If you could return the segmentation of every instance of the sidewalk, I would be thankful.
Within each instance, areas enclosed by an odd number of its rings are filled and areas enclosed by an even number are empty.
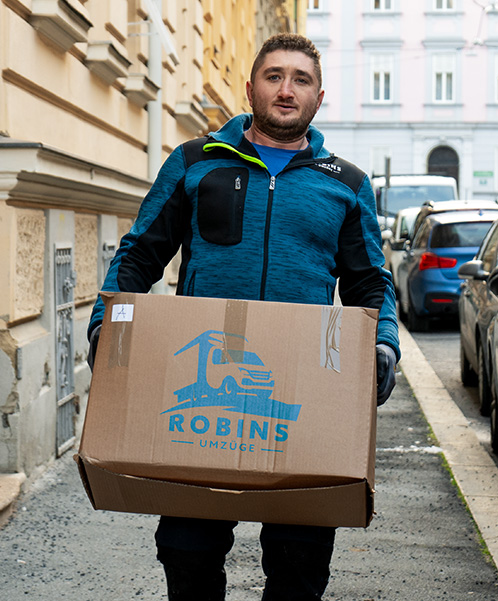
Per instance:
[[[379,411],[378,423],[375,516],[368,529],[339,529],[331,568],[332,576],[323,601],[469,601],[496,601],[498,597],[498,575],[496,567],[483,551],[474,524],[443,464],[440,453],[443,449],[488,546],[496,562],[496,503],[490,483],[496,483],[496,478],[463,419],[410,336],[401,325],[403,361],[394,395]],[[155,559],[153,537],[157,522],[156,516],[124,514],[93,510],[85,494],[72,457],[68,454],[59,460],[20,497],[15,514],[0,532],[0,589],[8,601],[56,601],[66,599],[78,601],[143,601],[167,599],[162,568]],[[228,588],[227,601],[255,601],[260,599],[264,580],[260,565],[259,524],[241,523],[236,529],[236,542],[227,559]],[[471,452],[458,456],[465,436],[472,443]],[[439,443],[434,442],[420,406],[429,420]]]
[[[400,342],[403,354],[400,364],[404,374],[434,433],[479,530],[496,565],[498,566],[498,468],[488,454],[482,447],[463,414],[453,401],[443,385],[428,363],[417,345],[402,323],[400,323]]]

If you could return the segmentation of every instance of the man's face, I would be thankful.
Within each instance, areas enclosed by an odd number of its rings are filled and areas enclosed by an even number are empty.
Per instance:
[[[318,80],[315,74],[313,60],[304,53],[296,51],[277,50],[267,55],[263,63],[256,73],[253,82],[247,82],[246,89],[249,102],[253,110],[254,120],[254,125],[265,134],[274,139],[284,141],[293,141],[305,135],[309,125],[321,104],[324,92],[319,90]]]

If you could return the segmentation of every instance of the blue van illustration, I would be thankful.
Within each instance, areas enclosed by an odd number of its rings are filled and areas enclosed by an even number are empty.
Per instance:
[[[259,356],[254,352],[236,349],[248,340],[240,335],[214,330],[208,330],[195,338],[175,353],[175,357],[197,346],[197,377],[196,381],[175,391],[177,398],[177,404],[162,413],[197,407],[222,407],[228,411],[292,421],[297,421],[302,405],[285,403],[272,398],[275,383],[272,377],[272,371],[267,368]]]

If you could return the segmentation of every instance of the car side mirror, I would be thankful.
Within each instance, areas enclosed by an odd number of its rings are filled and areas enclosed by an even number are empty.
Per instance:
[[[458,271],[458,276],[463,279],[471,279],[484,281],[488,278],[490,274],[483,269],[483,261],[476,259],[474,259],[461,265]]]

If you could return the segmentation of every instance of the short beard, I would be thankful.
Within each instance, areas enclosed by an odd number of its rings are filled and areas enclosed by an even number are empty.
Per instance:
[[[315,111],[309,110],[305,111],[301,116],[292,121],[282,122],[277,118],[272,117],[267,111],[261,110],[255,105],[253,105],[253,119],[254,125],[257,129],[265,134],[272,139],[284,142],[291,142],[299,139],[305,136],[308,130],[309,125],[315,114]]]

